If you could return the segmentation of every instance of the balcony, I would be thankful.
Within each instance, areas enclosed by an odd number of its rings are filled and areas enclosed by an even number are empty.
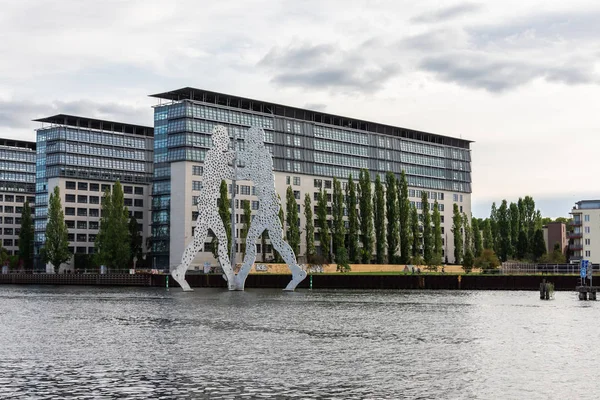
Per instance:
[[[580,220],[574,220],[570,222],[569,225],[574,227],[581,226],[582,226],[582,221]]]
[[[582,232],[573,232],[568,234],[568,238],[573,239],[582,238],[583,234]]]
[[[583,245],[581,244],[571,244],[570,246],[569,244],[569,249],[573,251],[583,250]]]

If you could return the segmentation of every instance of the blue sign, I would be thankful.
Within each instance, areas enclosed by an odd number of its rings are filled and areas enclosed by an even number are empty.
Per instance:
[[[587,260],[581,260],[580,270],[580,274],[581,278],[585,279],[587,276],[588,265],[589,261]]]

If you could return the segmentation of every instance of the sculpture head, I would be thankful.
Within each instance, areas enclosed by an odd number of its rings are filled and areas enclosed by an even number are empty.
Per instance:
[[[246,136],[246,149],[258,149],[264,146],[264,131],[262,128],[253,126],[247,131]]]
[[[224,151],[228,150],[229,144],[230,139],[226,128],[222,125],[218,125],[213,128],[212,139],[214,148]]]

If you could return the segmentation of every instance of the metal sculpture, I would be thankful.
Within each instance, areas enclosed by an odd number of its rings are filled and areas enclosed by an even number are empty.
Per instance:
[[[171,269],[171,275],[180,285],[184,291],[193,291],[185,279],[185,274],[197,253],[203,249],[208,233],[208,229],[211,229],[218,239],[218,257],[230,290],[236,290],[236,278],[229,259],[227,246],[228,240],[224,225],[219,214],[217,202],[220,194],[220,185],[222,180],[233,178],[233,170],[230,165],[234,158],[234,153],[229,150],[229,138],[226,128],[222,126],[216,126],[213,130],[212,136],[213,146],[206,154],[204,163],[203,184],[197,203],[198,213],[197,221],[193,240],[186,248],[183,254],[181,263],[176,267]]]
[[[271,155],[264,145],[264,132],[262,128],[252,127],[247,131],[245,143],[245,151],[240,153],[239,159],[246,166],[239,170],[239,179],[250,180],[254,183],[260,206],[251,223],[246,239],[246,254],[241,268],[237,276],[237,290],[244,290],[245,281],[256,258],[256,241],[264,231],[268,231],[272,246],[277,250],[292,272],[292,279],[284,290],[293,291],[301,281],[308,275],[298,264],[293,250],[283,238],[283,229],[278,216],[280,207],[280,203],[275,189]]]

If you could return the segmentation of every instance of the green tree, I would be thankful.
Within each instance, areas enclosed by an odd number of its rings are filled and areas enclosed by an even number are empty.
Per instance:
[[[490,219],[489,217],[491,231],[492,235],[492,243],[493,247],[491,247],[497,255],[499,253],[498,249],[500,244],[498,228],[498,210],[494,201],[491,208]]]
[[[322,188],[319,193],[317,205],[317,223],[319,230],[319,241],[320,243],[321,255],[328,264],[331,260],[330,253],[330,242],[331,238],[330,235],[328,222],[327,217],[327,201],[325,193]]]
[[[500,262],[492,249],[484,249],[481,255],[474,260],[474,265],[479,268],[481,268],[482,272],[491,270],[496,269],[500,266]]]
[[[539,260],[546,252],[546,246],[543,235],[543,231],[541,229],[537,229],[534,233],[534,242],[533,253],[532,253],[535,260]]]
[[[464,254],[464,258],[462,263],[462,267],[463,269],[466,273],[470,273],[472,271],[474,263],[474,260],[472,252],[470,248],[467,248]]]
[[[398,198],[399,218],[400,248],[400,264],[408,264],[410,259],[410,249],[411,245],[410,240],[410,204],[408,196],[408,186],[406,176],[404,170],[402,170],[401,176],[398,182],[399,194]]]
[[[410,213],[411,235],[412,241],[411,252],[412,258],[419,257],[421,253],[420,249],[421,245],[421,235],[419,221],[419,216],[415,205],[410,205]]]
[[[138,228],[138,222],[132,215],[129,220],[128,227],[130,242],[130,254],[129,265],[133,267],[135,258],[139,262],[142,258],[142,251],[143,239],[140,231]],[[76,266],[80,269],[79,265]]]
[[[285,229],[284,217],[284,213],[282,205],[281,198],[278,193],[278,197],[279,209],[278,214],[280,222],[282,229]],[[281,255],[278,251],[274,250],[275,256],[275,262],[278,263],[283,263],[284,261]]]
[[[29,270],[33,269],[33,252],[34,230],[33,220],[30,205],[29,207],[29,202],[25,202],[21,216],[21,223],[19,235],[19,256],[25,269]]]
[[[349,262],[354,263],[359,262],[359,253],[360,251],[358,243],[359,233],[359,224],[357,206],[356,185],[353,180],[352,175],[349,175],[346,191],[348,214],[348,252]]]
[[[481,256],[483,248],[480,228],[479,221],[478,219],[473,217],[472,220],[471,227],[472,229],[473,241],[474,257],[476,258]]]
[[[96,258],[99,264],[106,265],[109,269],[120,269],[125,267],[129,261],[131,256],[131,241],[129,227],[129,213],[127,209],[124,205],[124,198],[122,186],[119,181],[116,181],[113,187],[112,193],[108,190],[105,191],[102,203],[102,216],[100,222],[100,228],[95,242],[96,252]]]
[[[361,258],[363,263],[371,263],[373,255],[374,229],[373,222],[373,211],[372,194],[370,177],[370,173],[365,169],[361,169],[359,179],[359,190],[360,194],[359,201],[359,212],[361,235],[362,248],[361,249]]]
[[[378,264],[383,264],[385,261],[386,238],[385,237],[385,199],[383,187],[379,175],[377,175],[375,183],[374,208],[374,223],[377,228],[375,232],[376,242],[376,260]]]
[[[485,249],[489,249],[493,250],[494,244],[491,227],[490,219],[486,218],[483,222],[483,248]]]
[[[515,255],[518,242],[519,228],[519,224],[520,218],[518,204],[511,201],[509,208],[509,212],[511,227],[510,235],[511,239],[511,256]]]
[[[423,251],[424,261],[427,265],[431,265],[433,254],[433,246],[431,220],[431,216],[429,211],[428,192],[426,191],[422,191],[421,201],[422,203],[422,210],[423,232]]]
[[[244,239],[244,243],[241,244],[242,248],[242,258],[246,257],[245,256],[248,245],[255,246],[255,243],[247,243],[246,240],[252,220],[252,213],[250,200],[242,200],[242,204],[244,220],[244,224],[242,230],[241,235]],[[297,210],[296,213],[297,216]],[[299,237],[298,240],[299,242]]]
[[[41,254],[44,262],[52,264],[56,273],[58,273],[61,264],[67,262],[72,256],[68,249],[68,230],[64,220],[64,213],[62,207],[59,188],[57,185],[50,195],[48,211],[48,217],[45,235],[45,242]]]
[[[472,255],[473,255],[473,246],[472,233],[471,224],[468,217],[466,213],[462,213],[463,230],[464,244],[464,252],[466,253],[467,250],[470,250]]]
[[[306,244],[306,259],[308,263],[311,263],[316,252],[315,250],[314,235],[314,228],[313,213],[310,195],[306,192],[304,200],[304,210],[306,222],[305,234]]]
[[[526,258],[527,257],[528,247],[528,243],[526,231],[522,230],[519,232],[516,251],[515,250],[517,259],[522,260]]]
[[[508,204],[506,200],[503,200],[500,207],[497,212],[497,219],[499,246],[499,250],[498,254],[501,261],[505,261],[509,258],[512,253],[511,246],[512,241],[511,238],[511,221],[509,213]]]
[[[441,217],[437,200],[435,200],[433,208],[433,238],[434,246],[432,262],[436,267],[442,264],[443,260],[443,245],[441,223]]]
[[[398,211],[398,206],[396,180],[395,175],[389,170],[386,174],[386,205],[387,227],[387,246],[388,262],[392,264],[396,262],[396,254],[398,247],[399,230]]]
[[[461,264],[463,256],[463,236],[461,230],[463,224],[462,219],[461,213],[459,212],[459,208],[457,203],[453,203],[453,224],[452,231],[454,238],[454,264]]]
[[[345,228],[343,219],[344,215],[343,211],[344,207],[344,203],[343,194],[340,181],[334,177],[333,182],[332,211],[333,217],[332,222],[333,244],[333,252],[337,259],[340,248],[345,248]]]
[[[220,196],[217,201],[218,208],[220,217],[226,232],[228,242],[227,244],[228,254],[231,247],[231,209],[230,200],[228,197],[227,183],[222,179],[220,186]],[[215,236],[212,241],[212,253],[214,257],[218,259],[218,247],[219,245],[218,238]]]
[[[298,205],[296,201],[292,187],[288,186],[286,193],[286,205],[287,239],[288,243],[291,247],[295,254],[299,254],[300,250],[300,235],[299,224]]]

